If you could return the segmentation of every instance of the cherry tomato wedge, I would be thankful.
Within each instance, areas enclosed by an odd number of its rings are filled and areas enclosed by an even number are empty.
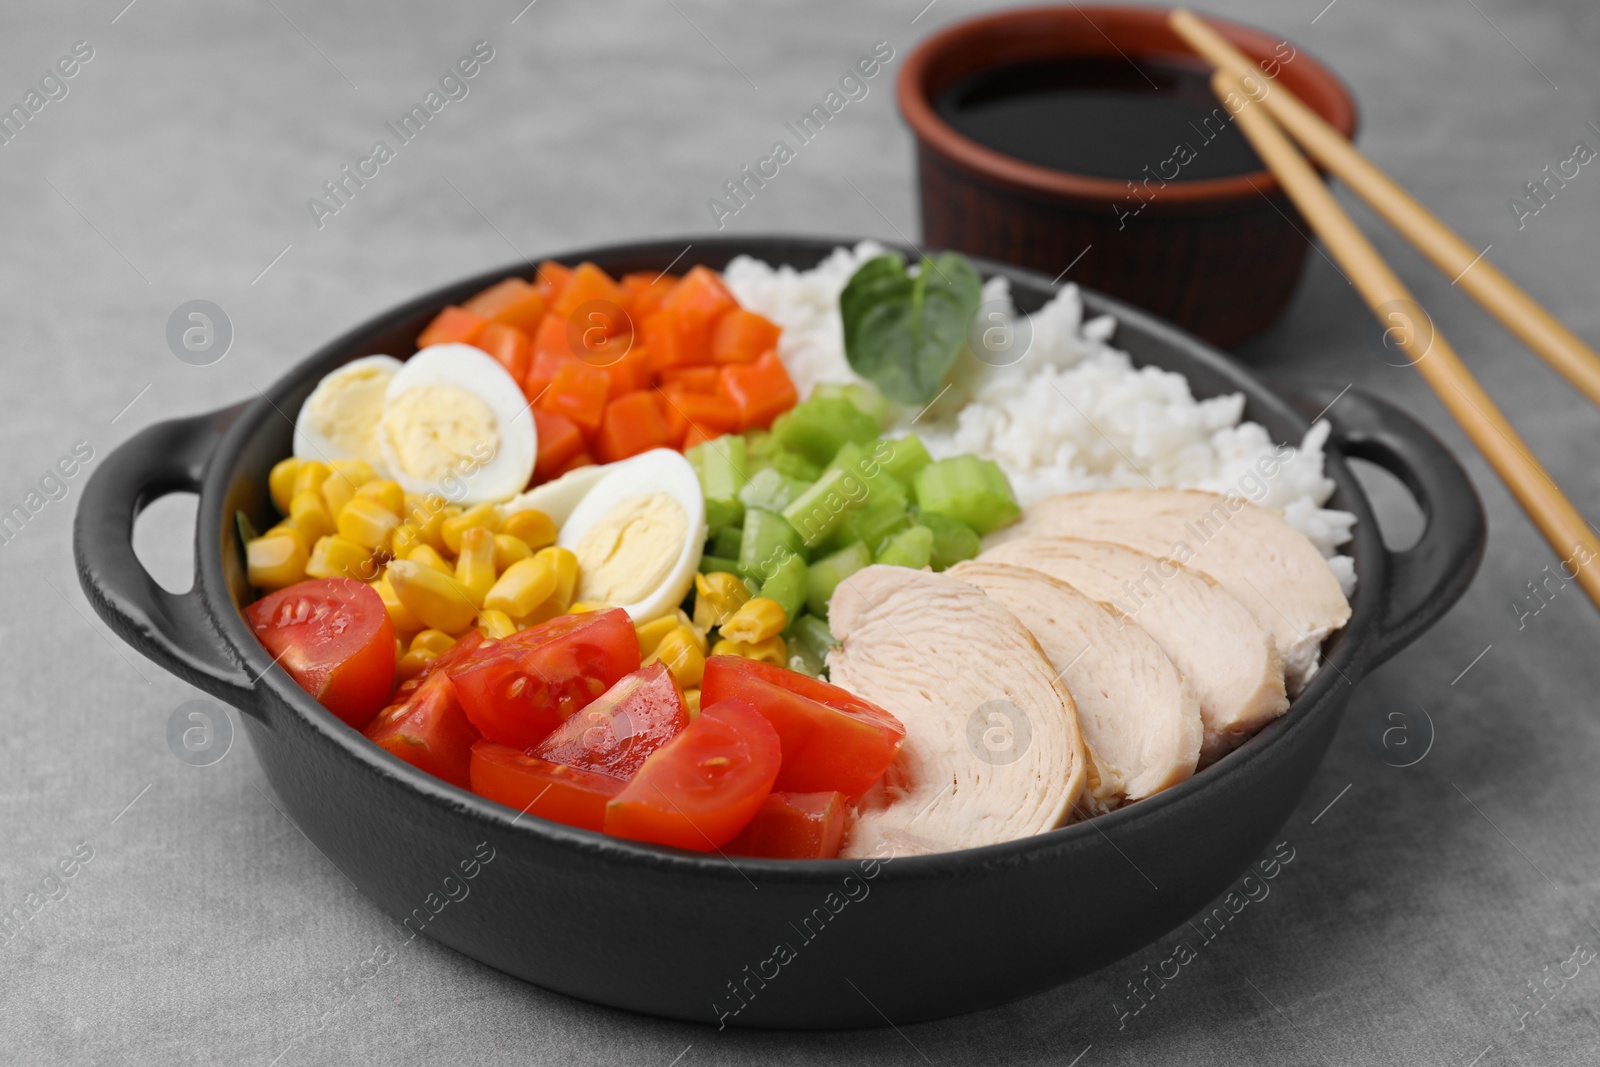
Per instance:
[[[558,726],[641,665],[638,640],[626,611],[616,610],[562,616],[514,634],[468,658],[449,670],[466,715],[487,739],[523,749],[536,745]]]
[[[749,825],[723,847],[729,855],[775,858],[819,859],[836,857],[844,834],[848,800],[842,793],[833,791],[813,793],[771,792]]]
[[[598,831],[602,830],[607,803],[623,790],[625,783],[611,776],[557,764],[529,755],[518,749],[488,741],[480,741],[472,746],[470,757],[470,779],[472,792],[522,812],[568,825]]]
[[[663,664],[656,663],[625,676],[587,707],[565,721],[530,753],[555,763],[611,775],[624,780],[632,777],[654,751],[689,724],[687,709],[674,680]]]
[[[748,824],[766,799],[779,769],[781,750],[776,733],[761,714],[743,700],[727,700],[705,707],[694,721],[652,754],[625,787],[605,808],[604,831],[610,835],[700,851],[711,851],[726,843]]]
[[[261,644],[304,690],[350,726],[360,730],[384,706],[395,686],[395,633],[378,591],[361,582],[346,578],[308,580],[271,593],[247,607],[246,616]]]
[[[905,738],[904,726],[886,711],[838,687],[803,674],[742,657],[716,655],[707,660],[702,688],[702,701],[708,704],[730,699],[744,700],[759,710],[774,727],[782,743],[783,763],[774,788],[786,792],[840,791],[853,800],[867,791],[886,769]]]
[[[434,672],[411,694],[384,709],[369,723],[364,732],[368,739],[398,757],[439,778],[464,788],[469,787],[469,759],[471,746],[480,739],[480,734],[463,713],[453,684],[446,673]]]

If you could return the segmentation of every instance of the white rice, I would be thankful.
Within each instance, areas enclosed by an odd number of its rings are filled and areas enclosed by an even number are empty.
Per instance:
[[[1085,322],[1078,289],[1069,285],[1036,314],[1017,316],[1005,279],[990,279],[967,352],[958,359],[950,388],[925,410],[895,408],[890,420],[899,430],[913,427],[935,457],[972,451],[1001,465],[1023,507],[1055,493],[1102,488],[1160,486],[1236,493],[1277,512],[1319,547],[1348,596],[1356,585],[1352,559],[1336,552],[1349,539],[1354,515],[1322,507],[1335,488],[1324,472],[1323,447],[1331,427],[1319,420],[1296,447],[1275,444],[1260,424],[1241,421],[1245,399],[1239,393],[1196,401],[1183,374],[1134,365],[1128,355],[1109,344],[1117,325],[1108,315]],[[742,304],[770,318],[784,329],[778,351],[803,398],[818,382],[858,382],[845,357],[837,298],[857,267],[885,250],[871,241],[836,250],[814,270],[798,271],[739,256],[725,270],[727,284]],[[1276,458],[1276,474],[1262,479],[1258,466]]]

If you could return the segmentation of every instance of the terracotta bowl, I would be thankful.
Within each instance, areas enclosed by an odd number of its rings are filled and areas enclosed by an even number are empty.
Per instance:
[[[898,77],[899,107],[916,136],[924,243],[1025,266],[1055,278],[1072,265],[1068,279],[1139,305],[1219,345],[1233,345],[1263,331],[1281,315],[1290,301],[1308,252],[1307,227],[1266,170],[1223,178],[1171,181],[1140,204],[1125,181],[1054,170],[1002,154],[959,133],[938,114],[935,104],[949,87],[974,74],[1002,66],[1047,59],[1163,58],[1198,61],[1166,23],[1170,8],[1073,5],[1009,10],[960,22],[928,38],[910,53]],[[1299,47],[1248,26],[1212,19],[1211,24],[1347,137],[1354,137],[1358,119],[1354,100],[1339,78]]]

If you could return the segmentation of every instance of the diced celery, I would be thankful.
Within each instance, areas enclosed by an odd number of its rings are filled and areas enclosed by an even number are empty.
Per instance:
[[[833,636],[826,621],[815,614],[803,614],[790,625],[790,646],[800,645],[806,647],[819,659],[824,659],[828,650],[839,645],[839,641]]]
[[[787,645],[788,656],[787,669],[815,678],[822,678],[826,671],[825,661],[816,655],[806,646],[792,643]]]
[[[742,533],[740,528],[729,526],[720,528],[715,534],[709,551],[712,556],[736,559],[740,556],[742,541]]]
[[[783,607],[787,621],[792,622],[798,618],[805,605],[808,592],[807,577],[808,566],[799,555],[788,555],[773,570],[772,574],[762,582],[759,595],[774,600]]]
[[[913,525],[894,536],[875,554],[875,562],[886,565],[906,567],[919,570],[930,565],[934,534],[927,526]]]
[[[931,458],[917,434],[908,434],[899,438],[882,438],[873,445],[870,451],[886,472],[909,486],[915,474],[931,462]]]
[[[857,500],[861,495],[861,484],[857,478],[845,470],[835,468],[824,472],[809,488],[782,510],[782,515],[800,536],[805,546],[809,548],[822,545],[838,526],[854,502],[849,494],[852,489]]]
[[[894,499],[888,493],[869,497],[863,504],[850,510],[833,536],[832,543],[841,546],[861,540],[870,547],[879,546],[884,540],[905,529],[910,522],[904,501]]]
[[[776,419],[772,428],[773,438],[784,448],[817,463],[827,463],[845,442],[870,442],[879,433],[879,423],[850,400],[839,397],[814,397],[797,405]]]
[[[864,504],[869,500],[892,499],[905,506],[909,503],[908,485],[888,476],[883,466],[877,460],[871,447],[852,442],[842,445],[829,465],[831,469],[843,470],[858,477],[861,486],[854,488],[855,503]]]
[[[770,460],[772,468],[788,477],[806,483],[814,482],[821,475],[823,468],[797,453],[779,449],[773,452]]]
[[[700,573],[705,574],[720,572],[739,574],[740,570],[738,560],[733,558],[725,558],[707,554],[701,556],[699,567]]]
[[[773,439],[769,431],[762,429],[752,429],[743,435],[746,441],[746,455],[745,474],[752,479],[758,471],[772,466],[774,458],[783,451]]]
[[[808,582],[807,605],[813,614],[826,617],[829,602],[838,585],[851,575],[872,563],[872,554],[864,543],[857,542],[812,563],[808,569]]]
[[[942,571],[958,562],[976,557],[981,549],[980,536],[970,527],[955,519],[918,508],[913,510],[915,521],[929,528],[933,534],[933,544],[930,562],[934,571]]]
[[[868,382],[843,384],[835,383],[820,383],[814,387],[811,398],[838,398],[850,401],[859,409],[881,425],[888,412],[888,401],[877,388]]]
[[[758,508],[749,508],[745,513],[741,549],[738,558],[742,573],[759,581],[766,579],[791,556],[802,555],[804,547],[800,536],[785,518],[777,513]]]
[[[913,480],[918,503],[925,512],[935,513],[966,523],[982,536],[1015,520],[1020,512],[1007,480],[997,465],[972,454],[964,454],[930,463],[917,472]]]
[[[700,479],[705,498],[706,520],[709,529],[738,525],[744,517],[744,506],[738,494],[746,481],[747,443],[744,437],[737,435],[725,435],[695,447],[692,451],[699,453]]]
[[[778,513],[808,488],[808,483],[787,476],[772,467],[752,475],[751,480],[740,490],[740,498],[747,508],[761,508]]]

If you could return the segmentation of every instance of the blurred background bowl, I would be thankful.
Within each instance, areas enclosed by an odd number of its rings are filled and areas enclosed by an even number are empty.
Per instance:
[[[898,104],[916,139],[923,243],[1017,264],[1056,278],[1072,265],[1068,280],[1111,294],[1160,315],[1218,345],[1233,345],[1266,330],[1283,312],[1292,298],[1308,249],[1307,227],[1266,170],[1228,177],[1170,181],[1131,218],[1124,213],[1139,206],[1126,181],[1055,170],[1003,154],[958,132],[936,110],[941,96],[954,85],[986,70],[1049,59],[1102,61],[1120,55],[1130,61],[1199,62],[1166,23],[1170,8],[1074,5],[1014,9],[959,22],[924,40],[907,58],[897,81]],[[1224,37],[1260,63],[1344,136],[1354,138],[1358,114],[1351,94],[1333,73],[1297,46],[1245,25],[1209,19]],[[1071,130],[1039,130],[1040,137],[1071,137]]]

